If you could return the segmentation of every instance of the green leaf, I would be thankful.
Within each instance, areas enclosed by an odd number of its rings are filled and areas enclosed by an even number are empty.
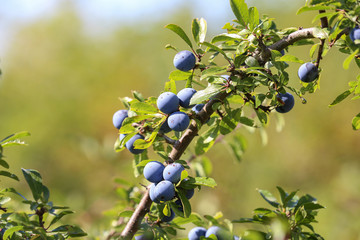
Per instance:
[[[226,88],[222,85],[214,84],[209,84],[206,89],[198,91],[193,95],[190,101],[190,105],[194,105],[206,101],[223,91]]]
[[[330,18],[334,16],[339,14],[339,12],[324,12],[326,13],[321,13],[315,16],[313,20],[312,19],[312,23],[316,22],[318,20],[324,17]]]
[[[298,15],[304,12],[318,10],[333,10],[334,8],[335,7],[320,5],[317,5],[313,6],[306,6],[302,7],[298,10],[296,14]]]
[[[65,232],[70,237],[80,237],[87,236],[87,234],[80,228],[76,226],[70,225],[62,225],[51,231],[52,232],[54,233],[59,232]]]
[[[344,92],[338,96],[337,95],[336,99],[328,106],[331,107],[339,103],[348,97],[351,93],[351,92],[352,91],[348,90]]]
[[[249,22],[250,28],[251,30],[255,28],[255,27],[259,25],[259,13],[256,7],[251,7],[249,10]]]
[[[247,147],[247,143],[245,137],[244,137],[240,135],[236,135],[235,137],[234,135],[233,141],[229,142],[229,144],[232,150],[233,154],[238,162],[239,162],[242,160],[242,156],[244,153]]]
[[[0,206],[5,204],[11,200],[11,198],[6,196],[0,196]]]
[[[182,204],[184,213],[184,217],[187,218],[190,216],[191,212],[191,206],[189,201],[186,197],[184,191],[180,191],[179,190],[178,195]]]
[[[202,75],[200,79],[202,80],[210,76],[220,74],[226,72],[227,67],[223,67],[215,66],[217,67],[212,67],[207,69],[202,72]]]
[[[213,145],[217,136],[219,135],[219,130],[220,128],[218,124],[217,125],[210,127],[207,131],[200,135],[196,142],[195,149],[195,153],[198,155],[200,155],[207,152]]]
[[[217,185],[214,179],[209,177],[195,177],[195,183],[194,183],[195,185],[211,187],[212,188],[216,187]]]
[[[182,28],[177,25],[173,24],[169,24],[164,27],[171,30],[183,39],[191,48],[193,47],[191,42],[189,38],[186,34]]]
[[[271,205],[274,207],[278,207],[279,206],[279,202],[278,204],[277,200],[269,191],[265,190],[258,189],[258,191],[260,194],[264,199],[265,200]]]
[[[258,61],[252,56],[250,56],[246,58],[245,63],[247,66],[252,67],[256,67],[260,66]]]
[[[15,227],[8,228],[5,232],[3,236],[3,239],[6,240],[11,239],[11,238],[13,234],[14,233],[19,231],[23,229],[25,227],[23,226],[13,226]]]
[[[140,93],[136,91],[132,91],[132,93],[135,99],[136,99],[141,102],[144,102],[145,100],[141,93]]]
[[[7,171],[0,171],[0,176],[3,176],[8,177],[15,180],[19,181],[18,177],[16,175],[11,173]]]
[[[237,34],[221,33],[223,34],[220,34],[214,37],[211,41],[212,44],[217,42],[226,41],[224,42],[229,41],[239,41],[243,40],[243,37],[242,37]]]
[[[205,19],[201,18],[200,17],[200,21],[198,18],[194,19],[193,18],[192,25],[192,32],[195,42],[199,44],[200,43],[204,41],[205,39],[206,34],[207,30],[207,24]]]
[[[278,59],[277,60],[289,62],[294,62],[303,64],[304,62],[305,61],[301,60],[295,56],[287,54],[283,56]]]
[[[170,73],[169,78],[171,80],[177,81],[182,80],[187,80],[192,74],[192,72],[191,71],[187,72],[182,71],[178,70],[175,70]]]
[[[345,59],[343,63],[343,67],[344,69],[348,69],[351,62],[355,57],[358,53],[359,52],[359,48],[357,49],[350,55]]]
[[[254,120],[243,116],[244,117],[240,117],[240,121],[239,122],[244,125],[252,127],[254,126]]]
[[[314,44],[311,48],[309,54],[311,59],[312,57],[313,59],[314,54],[316,50],[319,45],[320,44]]]
[[[314,37],[321,39],[324,39],[328,38],[328,30],[323,28],[318,27],[314,27],[316,28],[313,28],[313,33]]]
[[[30,133],[26,131],[21,131],[23,132],[19,132],[11,135],[5,138],[0,141],[0,145],[4,145],[2,144],[7,142],[16,140],[22,137],[29,136],[30,136]]]
[[[352,120],[352,124],[353,130],[359,130],[360,128],[360,113],[356,115]]]
[[[5,167],[3,168],[9,169],[9,165],[5,160],[1,159],[0,159],[0,166]]]
[[[170,81],[165,82],[164,91],[171,92],[175,94],[177,93],[176,85],[175,81],[171,79]]]
[[[176,51],[176,52],[180,51],[178,49],[170,44],[166,44],[165,47],[165,49],[172,49]]]
[[[235,16],[239,22],[241,24],[245,27],[246,27],[248,22],[249,22],[249,13],[247,5],[245,2],[245,0],[230,0],[230,4],[233,12]]]
[[[70,210],[66,210],[61,212],[60,213],[55,215],[55,216],[52,220],[49,226],[51,226],[57,222],[63,217],[69,214],[75,213],[74,212]]]
[[[26,169],[22,168],[22,171],[25,178],[30,188],[33,195],[35,201],[37,201],[41,199],[44,190],[40,173],[38,171],[31,169]]]
[[[188,218],[175,218],[172,222],[175,224],[180,226],[186,224],[200,221],[202,220],[200,216],[197,214],[196,213],[192,213]]]
[[[231,61],[223,50],[219,47],[212,44],[208,42],[205,42],[205,40],[202,44],[215,51],[218,52],[223,55],[226,60]]]
[[[158,112],[157,108],[150,104],[145,102],[136,102],[132,104],[131,105],[131,110],[137,113],[153,114],[158,113]]]

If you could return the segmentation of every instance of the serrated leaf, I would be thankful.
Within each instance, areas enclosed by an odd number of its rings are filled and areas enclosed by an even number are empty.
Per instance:
[[[271,205],[274,207],[278,207],[279,205],[278,201],[277,200],[269,191],[265,190],[258,189],[258,191],[260,194],[264,199],[265,200]]]
[[[344,69],[348,69],[351,62],[355,57],[358,53],[359,51],[359,49],[356,49],[353,53],[346,58],[343,63],[343,67]]]
[[[157,108],[150,104],[145,102],[136,102],[132,104],[131,105],[131,110],[137,113],[152,114],[158,113],[158,112]]]
[[[278,59],[278,60],[283,61],[290,62],[294,62],[303,64],[304,62],[305,61],[301,60],[295,56],[287,54],[283,56]]]
[[[202,72],[202,76],[201,76],[200,80],[202,80],[210,76],[220,74],[226,72],[227,67],[223,67],[215,66],[216,67],[212,67],[207,69]]]
[[[351,92],[352,91],[348,90],[344,92],[338,96],[337,95],[336,99],[328,106],[331,107],[339,103],[348,97],[351,93]]]
[[[314,5],[316,6],[306,6],[302,7],[298,10],[296,14],[300,14],[304,12],[318,10],[330,10],[334,9],[334,7],[328,6],[318,5]]]
[[[190,101],[190,105],[194,105],[206,101],[223,91],[226,88],[222,85],[212,84],[209,84],[207,88],[203,90],[197,91],[192,97]]]
[[[246,117],[240,117],[240,121],[239,121],[240,123],[245,125],[248,126],[253,127],[254,125],[254,120]]]
[[[360,113],[356,115],[352,120],[352,124],[353,130],[359,130],[360,128]]]
[[[259,13],[256,7],[250,7],[249,10],[249,21],[250,29],[252,30],[257,26],[259,25]]]
[[[244,0],[230,0],[230,5],[235,16],[239,22],[241,24],[245,27],[246,27],[249,21],[249,13],[247,5]]]
[[[183,39],[191,48],[193,47],[191,42],[189,38],[183,29],[179,26],[175,24],[169,24],[164,27],[171,30]]]
[[[175,70],[170,73],[169,78],[171,80],[177,81],[182,80],[187,80],[192,74],[192,72],[186,72],[178,70]]]
[[[194,184],[196,185],[205,186],[213,188],[217,186],[217,185],[214,179],[209,177],[195,177],[195,182]]]

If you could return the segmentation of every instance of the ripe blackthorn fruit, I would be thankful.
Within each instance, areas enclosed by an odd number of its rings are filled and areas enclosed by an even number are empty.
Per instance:
[[[186,113],[178,111],[171,114],[168,118],[168,124],[171,129],[175,131],[184,131],[188,126],[190,122],[190,119]]]
[[[202,110],[205,104],[197,104],[192,108],[192,112],[193,111],[197,114]]]
[[[205,228],[201,227],[196,227],[192,229],[191,229],[188,234],[188,239],[191,240],[200,240],[201,235],[202,236],[206,237],[205,236],[207,230]]]
[[[155,161],[150,161],[152,162],[147,163],[143,171],[144,177],[149,181],[155,183],[157,183],[163,180],[163,172],[165,168],[165,167],[161,162]]]
[[[184,107],[185,108],[189,108],[193,106],[194,105],[190,106],[190,102],[191,98],[196,92],[196,90],[192,88],[184,88],[178,92],[177,97],[179,98],[179,102],[180,106]]]
[[[122,124],[124,120],[124,119],[128,117],[128,110],[120,110],[116,112],[115,112],[113,116],[113,125],[118,129],[120,129]]]
[[[170,114],[178,110],[179,106],[179,100],[177,96],[174,93],[170,92],[164,92],[158,97],[157,102],[157,106],[160,111],[166,114]]]
[[[307,63],[302,64],[298,70],[298,75],[301,81],[308,83],[313,81],[318,78],[319,74],[318,68],[312,63],[311,62],[307,62]]]
[[[360,30],[359,26],[357,26],[351,30],[350,35],[349,35],[351,40],[354,42],[356,41],[354,40],[359,40],[360,38]]]
[[[177,183],[181,178],[181,173],[184,169],[184,167],[179,163],[172,163],[165,167],[165,168],[163,171],[163,177],[164,179],[169,181],[173,183]]]
[[[196,60],[195,56],[192,52],[185,50],[183,51],[181,51],[176,54],[173,61],[174,66],[179,70],[184,71],[188,71],[194,68],[195,66]]]
[[[169,181],[165,180],[163,180],[156,185],[153,191],[154,191],[153,194],[154,199],[156,199],[160,201],[168,201],[174,198],[175,194],[175,189],[173,183]]]
[[[138,154],[142,153],[145,149],[135,149],[134,146],[134,142],[139,139],[143,139],[145,138],[144,136],[140,134],[136,134],[125,143],[125,147],[132,153],[134,154]]]
[[[285,94],[279,93],[276,97],[280,99],[284,102],[284,104],[275,108],[277,112],[282,113],[286,113],[290,111],[293,107],[295,103],[293,95],[289,93],[283,93]]]

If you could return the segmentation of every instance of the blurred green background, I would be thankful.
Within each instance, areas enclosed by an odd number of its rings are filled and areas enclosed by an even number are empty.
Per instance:
[[[31,132],[32,136],[26,139],[29,147],[8,149],[5,153],[13,172],[21,176],[20,167],[38,169],[42,174],[46,185],[51,189],[53,201],[69,206],[78,213],[66,219],[79,225],[91,234],[103,230],[107,222],[102,213],[112,207],[116,201],[113,179],[118,176],[137,184],[143,181],[132,176],[131,156],[128,152],[115,153],[112,148],[118,133],[112,124],[112,116],[115,111],[123,107],[117,97],[131,96],[131,90],[138,90],[145,96],[157,96],[163,88],[169,73],[173,70],[172,61],[175,52],[164,48],[168,42],[183,50],[187,46],[163,25],[170,23],[181,25],[189,34],[192,17],[204,17],[208,22],[208,41],[212,34],[224,32],[221,28],[225,23],[234,19],[227,1],[206,0],[178,1],[100,1],[46,1],[2,0],[0,24],[2,31],[0,38],[2,76],[0,80],[0,136],[4,137],[12,133],[24,130]],[[263,146],[259,133],[250,134],[246,129],[239,129],[248,139],[248,149],[241,163],[236,163],[231,154],[219,143],[208,154],[214,165],[213,175],[219,186],[215,189],[204,189],[191,200],[194,210],[202,214],[213,214],[221,209],[226,218],[233,219],[251,216],[252,209],[267,206],[255,189],[265,189],[275,192],[278,185],[289,191],[300,189],[301,194],[309,193],[317,198],[327,208],[320,211],[318,224],[314,228],[327,239],[360,239],[360,162],[359,133],[351,129],[351,118],[359,112],[358,103],[347,100],[331,109],[327,107],[336,96],[347,89],[347,81],[355,78],[359,72],[354,63],[349,70],[342,69],[342,63],[346,56],[333,50],[322,60],[321,89],[314,94],[305,97],[309,103],[303,104],[297,99],[295,109],[284,116],[287,125],[278,133],[273,117],[268,130],[268,144]],[[303,5],[301,1],[248,1],[248,6],[256,6],[261,13],[274,17],[278,28],[311,26],[312,12],[296,16],[296,9]],[[308,46],[290,48],[290,53],[306,61],[310,60]],[[298,87],[299,83],[296,71],[300,64],[290,64],[291,85]],[[28,191],[25,187],[11,181],[2,181],[2,187],[10,185]]]

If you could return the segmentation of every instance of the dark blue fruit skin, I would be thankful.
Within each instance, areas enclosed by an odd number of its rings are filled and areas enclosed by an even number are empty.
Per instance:
[[[170,208],[171,212],[170,216],[165,216],[160,220],[163,222],[169,222],[173,220],[175,216],[175,214],[173,210],[171,209]]]
[[[164,171],[163,172],[163,177],[164,179],[169,181],[173,183],[177,183],[181,178],[181,173],[184,169],[184,167],[179,163],[172,163],[165,167]]]
[[[164,134],[168,133],[172,131],[172,130],[168,125],[167,120],[167,118],[161,126],[159,130],[160,133],[164,133]]]
[[[178,92],[177,97],[179,98],[179,102],[180,106],[184,107],[185,108],[190,108],[194,106],[195,105],[190,106],[190,101],[192,97],[196,92],[196,90],[192,88],[184,88]]]
[[[149,181],[153,183],[157,183],[163,180],[163,173],[165,166],[160,162],[156,161],[152,161],[148,163],[147,163],[143,171],[144,177]]]
[[[176,54],[173,61],[174,66],[179,70],[184,71],[188,71],[194,68],[195,66],[196,60],[195,56],[192,52],[185,50],[183,51],[181,51]]]
[[[192,111],[193,111],[197,114],[201,111],[205,104],[199,104],[195,105],[192,109]]]
[[[277,95],[277,98],[280,98],[284,103],[284,105],[276,107],[276,109],[275,110],[280,113],[286,113],[290,111],[294,106],[295,102],[293,95],[289,93],[286,93],[284,94],[281,93]]]
[[[135,135],[126,142],[125,146],[130,152],[134,154],[138,154],[142,153],[145,149],[134,149],[134,142],[139,139],[144,139],[144,136],[140,135],[141,134],[137,134]]]
[[[207,230],[205,228],[201,227],[196,227],[192,229],[191,229],[188,234],[188,239],[191,240],[200,240],[201,235],[202,236],[205,236]]]
[[[193,189],[186,189],[185,195],[187,199],[191,199],[193,197],[195,190]]]
[[[164,92],[158,97],[157,102],[157,106],[160,111],[166,114],[170,114],[176,111],[178,111],[179,107],[179,101],[178,96],[171,92]]]
[[[213,234],[217,237],[218,240],[227,240],[231,239],[231,235],[230,232],[220,227],[216,226],[211,226],[206,232],[205,237],[208,237]]]
[[[123,121],[124,121],[124,119],[128,117],[128,111],[126,110],[120,110],[116,112],[115,112],[113,116],[113,125],[118,129],[120,129],[121,126]]]
[[[360,31],[359,26],[357,26],[351,30],[350,35],[349,35],[351,40],[354,42],[355,40],[359,40],[360,38]]]
[[[184,131],[188,126],[190,122],[190,119],[186,113],[178,111],[173,113],[169,116],[167,121],[169,126],[172,130],[180,132],[180,131]]]
[[[318,69],[313,63],[309,62],[308,62],[301,65],[298,71],[298,75],[301,81],[308,83],[313,81],[318,78],[319,74]]]
[[[160,201],[168,201],[174,198],[175,194],[175,189],[173,183],[169,181],[165,180],[163,180],[156,185],[154,189],[153,196],[154,198],[159,200]]]
[[[160,200],[155,197],[155,193],[154,192],[156,186],[157,185],[153,183],[153,184],[150,185],[149,191],[149,195],[151,200],[156,203],[160,203]]]

